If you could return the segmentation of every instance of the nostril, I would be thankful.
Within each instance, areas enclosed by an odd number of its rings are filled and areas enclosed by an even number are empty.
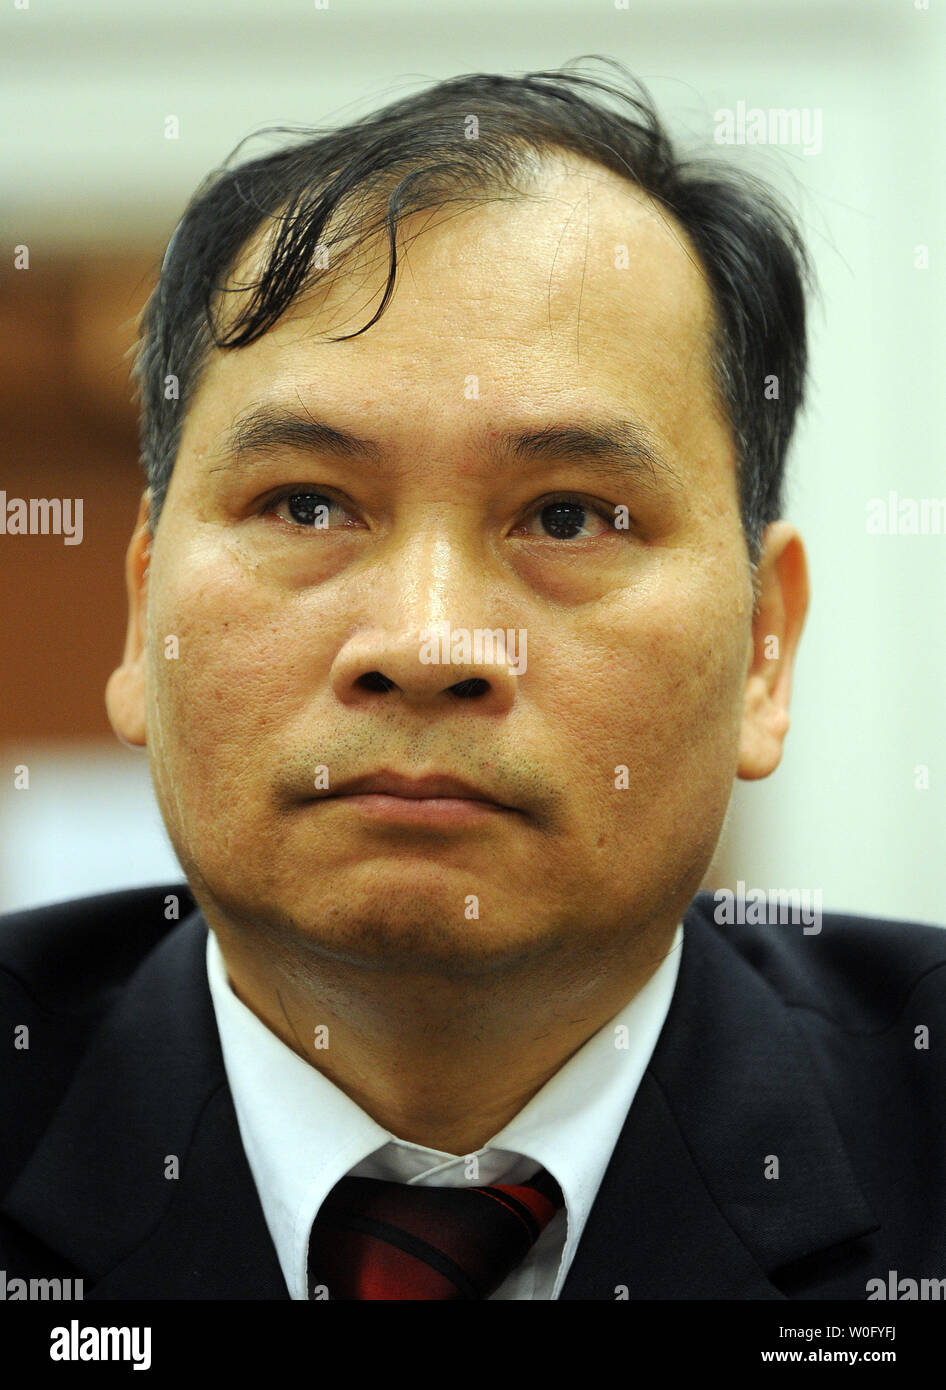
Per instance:
[[[359,677],[356,682],[359,687],[371,691],[384,692],[393,688],[394,682],[378,671],[371,671]]]
[[[486,693],[489,688],[488,682],[481,678],[469,678],[450,687],[451,692],[459,698],[471,698]]]

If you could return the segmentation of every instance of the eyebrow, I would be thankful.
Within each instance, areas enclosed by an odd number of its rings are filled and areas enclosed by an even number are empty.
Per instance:
[[[645,425],[637,421],[610,416],[583,422],[562,422],[520,431],[502,431],[490,437],[485,447],[496,467],[512,459],[579,463],[593,461],[597,469],[624,481],[630,476],[658,486],[661,480],[680,487],[682,481]],[[305,414],[284,413],[262,405],[247,412],[234,423],[215,454],[221,461],[210,470],[245,468],[290,449],[381,465],[387,453],[381,444]]]

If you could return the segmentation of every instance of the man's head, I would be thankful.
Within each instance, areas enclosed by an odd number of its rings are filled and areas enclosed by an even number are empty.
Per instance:
[[[675,921],[699,884],[715,848],[735,776],[765,777],[777,766],[786,729],[792,662],[807,599],[803,549],[779,516],[783,462],[805,376],[803,257],[791,227],[766,196],[719,172],[678,166],[651,110],[636,100],[621,118],[586,100],[577,78],[542,73],[520,81],[480,76],[444,84],[352,128],[230,173],[198,195],[178,229],[144,320],[139,368],[149,486],[127,560],[131,618],[124,662],[109,682],[109,715],[123,739],[146,745],[167,830],[208,919],[282,943],[301,942],[326,959],[407,971],[473,975],[545,958],[620,957],[634,939]],[[349,781],[383,771],[459,778],[505,808],[420,825],[344,793]],[[496,647],[498,629],[528,649],[527,663]]]

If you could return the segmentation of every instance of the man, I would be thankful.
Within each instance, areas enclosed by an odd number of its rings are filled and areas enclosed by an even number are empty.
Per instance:
[[[147,487],[127,557],[130,628],[106,701],[117,736],[147,750],[160,807],[188,882],[16,914],[1,932],[7,1017],[29,1039],[5,1069],[7,1129],[0,1251],[8,1276],[82,1278],[88,1298],[426,1299],[865,1298],[887,1272],[946,1275],[942,1064],[946,938],[937,929],[827,915],[817,923],[726,924],[700,889],[736,778],[763,779],[777,768],[786,736],[793,663],[809,598],[802,540],[780,517],[783,467],[805,376],[804,253],[790,221],[766,192],[717,167],[680,164],[647,101],[572,74],[540,73],[518,80],[479,75],[444,83],[351,126],[219,174],[197,193],[175,234],[144,319],[138,360]]]

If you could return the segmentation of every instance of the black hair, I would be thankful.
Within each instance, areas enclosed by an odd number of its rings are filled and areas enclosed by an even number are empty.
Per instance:
[[[475,73],[447,79],[339,129],[290,131],[302,141],[229,168],[240,147],[195,192],[168,245],[158,281],[143,311],[133,371],[140,395],[141,460],[151,492],[151,532],[158,523],[178,449],[185,410],[214,348],[234,351],[264,335],[300,295],[322,277],[338,275],[352,251],[386,231],[389,256],[387,286],[377,311],[361,329],[329,339],[336,342],[366,331],[381,316],[396,286],[398,230],[403,219],[416,212],[487,200],[495,195],[518,196],[516,178],[539,167],[542,156],[558,151],[576,153],[625,178],[672,214],[695,246],[710,289],[716,318],[710,350],[714,380],[731,430],[737,461],[740,510],[750,561],[755,567],[765,526],[781,514],[786,453],[804,394],[807,359],[805,289],[812,272],[799,231],[771,189],[756,177],[711,158],[679,158],[645,88],[614,60],[594,57],[620,72],[622,84],[569,70],[582,61],[517,77]],[[217,317],[230,276],[257,231],[267,247],[259,279],[244,287],[242,310],[223,328]]]

